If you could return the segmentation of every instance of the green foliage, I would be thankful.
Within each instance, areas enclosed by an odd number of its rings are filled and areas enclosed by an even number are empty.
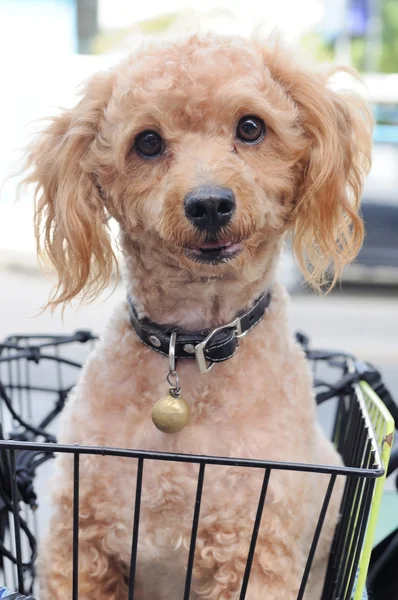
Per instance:
[[[177,18],[177,13],[165,13],[167,14],[162,14],[152,19],[145,20],[138,23],[138,27],[141,31],[143,33],[151,35],[152,34],[162,33],[162,32],[166,31],[173,25]]]
[[[380,5],[381,31],[381,46],[377,63],[378,71],[385,73],[398,73],[398,0],[379,0]],[[351,41],[351,54],[353,66],[359,70],[363,70],[365,64],[366,38],[358,38]]]
[[[178,20],[181,13],[174,13],[165,13],[158,15],[151,19],[144,20],[128,27],[102,33],[95,38],[93,52],[98,53],[107,52],[124,43],[133,34],[153,35],[162,34],[171,28]],[[398,73],[398,0],[378,0],[380,4],[380,15],[382,23],[381,45],[378,62],[378,70],[385,73]],[[333,43],[327,44],[318,33],[308,33],[300,40],[306,52],[319,62],[333,62],[335,55],[335,49]],[[361,72],[365,69],[366,38],[351,39],[351,57],[353,66]]]
[[[110,52],[122,44],[128,37],[130,30],[126,28],[122,28],[99,33],[93,41],[91,48],[93,54],[100,54]]]
[[[381,15],[383,24],[382,45],[380,63],[380,71],[386,73],[394,73],[398,72],[398,0],[382,0]]]
[[[305,50],[307,54],[319,62],[330,62],[334,59],[334,54],[332,46],[325,44],[320,35],[316,33],[309,33],[301,38],[301,44]]]
[[[379,0],[380,6],[381,30],[381,45],[377,62],[378,71],[385,73],[398,73],[398,0]],[[302,41],[303,45],[317,60],[324,61],[333,61],[335,54],[335,50],[332,44],[325,43],[320,36],[314,33],[306,35]],[[366,38],[363,37],[359,38],[355,38],[351,40],[351,58],[353,66],[360,71],[365,70]]]
[[[356,38],[351,41],[351,56],[352,66],[359,71],[363,71],[364,67],[365,46],[365,42],[364,38]]]
[[[154,35],[161,34],[168,30],[176,21],[178,17],[178,13],[166,13],[157,16],[151,19],[141,21],[128,27],[103,32],[98,35],[94,41],[93,48],[93,52],[96,54],[106,53],[122,45],[128,40],[129,36],[135,34]]]

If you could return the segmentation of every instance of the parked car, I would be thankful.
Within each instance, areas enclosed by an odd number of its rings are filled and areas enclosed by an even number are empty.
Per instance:
[[[363,246],[355,262],[345,270],[343,279],[358,278],[362,280],[398,280],[398,104],[394,105],[379,105],[375,107],[375,116],[378,122],[375,127],[371,171],[365,185],[362,202],[362,211],[366,233]]]

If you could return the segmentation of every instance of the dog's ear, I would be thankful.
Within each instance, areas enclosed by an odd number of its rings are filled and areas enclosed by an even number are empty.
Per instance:
[[[82,98],[76,107],[52,118],[49,125],[34,142],[29,151],[27,159],[28,173],[23,184],[35,184],[35,230],[39,256],[49,260],[56,268],[58,275],[58,283],[49,302],[50,306],[68,302],[84,290],[83,296],[91,300],[108,284],[115,263],[103,200],[95,183],[92,163],[90,159],[91,147],[98,131],[99,122],[111,92],[110,73],[105,73],[94,76],[86,86]]]
[[[296,85],[290,90],[299,109],[300,123],[309,141],[308,149],[304,158],[301,179],[297,190],[292,229],[294,253],[307,280],[316,288],[327,280],[332,286],[339,277],[345,265],[357,256],[363,240],[364,232],[362,220],[358,212],[360,203],[364,176],[370,168],[372,120],[365,102],[358,96],[351,93],[338,94],[327,87],[325,78],[303,73],[296,77]]]
[[[329,78],[341,71],[347,71],[355,77],[356,73],[349,69],[333,69],[321,74],[294,62],[278,44],[273,49],[265,52],[264,60],[272,76],[278,81],[293,100],[297,108],[299,126],[303,131],[307,141],[306,150],[301,162],[301,176],[296,191],[295,205],[291,217],[294,254],[307,281],[314,287],[318,287],[328,281],[332,286],[340,276],[344,266],[356,256],[362,244],[364,233],[363,223],[358,213],[364,177],[370,168],[372,119],[366,104],[360,96],[347,92],[338,94],[328,86]]]

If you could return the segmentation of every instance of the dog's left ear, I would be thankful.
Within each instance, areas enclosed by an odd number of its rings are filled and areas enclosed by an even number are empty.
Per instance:
[[[370,167],[371,151],[372,118],[366,104],[362,98],[352,93],[337,93],[328,87],[328,79],[340,70],[335,69],[326,74],[319,74],[298,66],[294,71],[291,67],[291,60],[274,56],[268,64],[273,77],[278,80],[297,106],[299,120],[298,125],[303,131],[308,143],[302,161],[301,177],[296,191],[295,205],[292,215],[292,233],[294,254],[308,282],[317,289],[329,279],[330,287],[337,281],[345,265],[357,255],[363,241],[364,231],[362,220],[358,213],[364,178]],[[355,76],[355,72],[348,71]]]
[[[320,76],[303,73],[297,77],[291,93],[299,109],[301,125],[309,141],[308,149],[304,160],[301,180],[297,190],[295,209],[293,215],[293,246],[295,255],[308,282],[316,288],[324,282],[326,277],[332,275],[332,285],[336,282],[346,264],[355,258],[363,242],[364,232],[362,220],[358,213],[364,178],[371,165],[372,121],[367,105],[360,97],[350,93],[339,94],[328,88],[326,80]]]

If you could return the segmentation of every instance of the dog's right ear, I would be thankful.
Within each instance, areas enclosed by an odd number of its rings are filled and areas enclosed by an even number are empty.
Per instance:
[[[28,173],[22,184],[35,184],[35,229],[38,253],[41,258],[49,259],[56,269],[58,276],[58,281],[48,304],[53,307],[70,301],[83,291],[83,298],[93,299],[108,283],[116,263],[108,227],[105,206],[95,182],[94,164],[91,155],[91,147],[97,134],[100,121],[111,94],[112,82],[111,73],[100,73],[92,78],[87,84],[81,101],[73,108],[51,119],[50,124],[34,142],[28,152],[27,165]]]

